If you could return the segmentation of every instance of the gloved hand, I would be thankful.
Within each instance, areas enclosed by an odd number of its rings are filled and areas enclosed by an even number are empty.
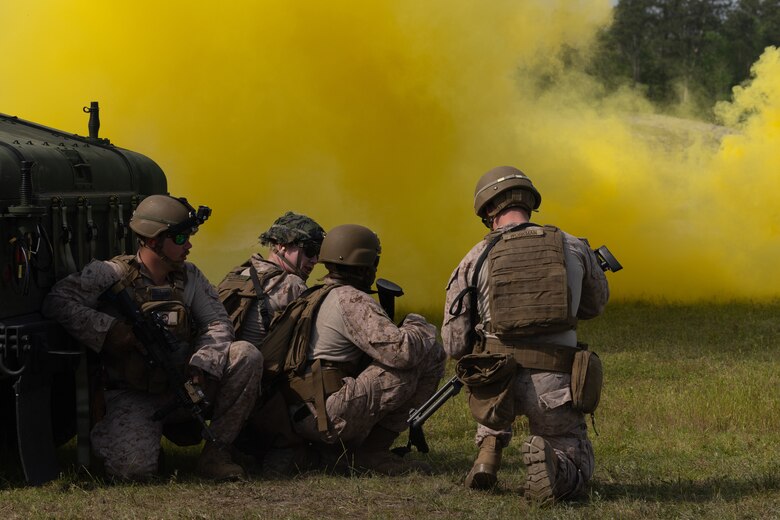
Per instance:
[[[202,392],[200,398],[203,399],[203,406],[208,407],[214,403],[219,389],[218,381],[199,368],[192,365],[188,365],[187,372],[190,381],[196,389]],[[198,402],[199,399],[193,399],[194,402]]]
[[[102,351],[111,356],[118,358],[129,354],[136,351],[138,341],[134,333],[130,324],[122,320],[117,319],[107,333],[103,344]]]
[[[192,365],[188,365],[188,374],[191,382],[195,385],[202,387],[205,385],[206,379],[203,371],[199,368]]]
[[[406,315],[402,322],[400,327],[406,329],[413,329],[419,331],[419,333],[428,345],[435,342],[437,331],[435,326],[427,321],[423,315],[411,313]]]
[[[424,325],[429,324],[425,317],[419,314],[413,313],[409,313],[402,319],[401,324],[402,325],[416,323]]]

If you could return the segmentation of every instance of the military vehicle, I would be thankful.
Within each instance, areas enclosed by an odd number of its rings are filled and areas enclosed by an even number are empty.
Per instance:
[[[115,146],[107,139],[99,137],[99,103],[93,102],[83,111],[89,114],[87,138],[0,113],[0,423],[0,448],[20,462],[27,483],[38,484],[57,478],[60,472],[55,449],[78,434],[77,460],[82,464],[89,456],[88,355],[56,324],[42,316],[40,311],[43,298],[57,280],[80,269],[92,259],[105,259],[135,251],[135,238],[127,225],[133,210],[146,195],[167,193],[167,180],[161,168],[152,160],[138,153]],[[0,476],[7,470],[0,466]]]

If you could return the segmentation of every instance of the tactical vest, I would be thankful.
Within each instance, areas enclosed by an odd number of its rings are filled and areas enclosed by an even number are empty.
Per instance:
[[[268,333],[260,347],[264,360],[264,379],[263,384],[271,384],[276,377],[283,374],[292,377],[305,371],[309,343],[317,312],[328,293],[339,284],[318,285],[308,289],[297,298],[288,304],[284,311],[273,320]]]
[[[342,373],[338,364],[316,360],[311,364],[307,358],[309,344],[317,313],[324,300],[332,289],[336,288],[340,284],[327,284],[312,287],[303,293],[289,304],[282,313],[273,320],[268,334],[260,347],[264,359],[263,394],[272,394],[275,386],[281,390],[288,404],[300,403],[308,401],[314,403],[318,418],[318,428],[322,431],[327,431],[327,417],[325,407],[325,398],[340,388],[344,376],[353,374]]]
[[[250,259],[242,264],[233,268],[217,286],[219,300],[225,308],[233,325],[236,337],[240,336],[240,331],[252,302],[258,301],[258,308],[265,330],[268,331],[272,320],[269,309],[269,299],[263,288],[270,279],[285,272],[279,267],[265,271],[259,276]],[[241,274],[249,268],[249,276]]]
[[[179,347],[170,354],[175,362],[183,369],[187,364],[192,354],[192,345],[196,331],[190,312],[184,301],[184,287],[186,283],[186,275],[184,271],[178,270],[173,272],[173,285],[147,286],[142,283],[139,266],[135,256],[123,255],[110,260],[122,268],[121,282],[125,287],[130,288],[136,302],[144,314],[154,312],[161,316],[168,329],[179,341]],[[154,393],[163,392],[167,387],[167,378],[163,370],[157,367],[150,369],[145,366],[145,370],[139,370],[139,359],[128,359],[120,366],[107,366],[110,378],[117,379],[133,388]],[[136,357],[141,358],[139,353]]]
[[[552,226],[530,226],[502,233],[491,234],[490,238],[501,235],[489,251],[487,258],[489,273],[489,300],[490,318],[487,330],[500,338],[524,337],[568,330],[576,328],[576,318],[571,313],[571,299],[567,278],[563,232]]]

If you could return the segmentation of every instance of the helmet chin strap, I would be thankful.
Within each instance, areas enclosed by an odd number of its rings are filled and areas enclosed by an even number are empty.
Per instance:
[[[157,239],[155,247],[150,247],[146,241],[141,242],[142,247],[145,247],[151,251],[159,258],[161,262],[171,270],[176,270],[181,268],[184,262],[177,262],[173,260],[166,255],[162,251],[162,241],[158,240]]]
[[[297,262],[298,265],[295,265],[287,259],[285,254],[280,251],[280,246],[275,246],[273,250],[274,255],[280,259],[290,270],[294,274],[300,277],[305,281],[308,277],[303,272],[301,268],[302,258],[300,254],[299,254]]]

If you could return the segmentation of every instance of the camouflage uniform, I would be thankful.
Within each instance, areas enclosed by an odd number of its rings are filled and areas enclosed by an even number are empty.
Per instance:
[[[420,405],[434,392],[443,373],[444,351],[436,339],[436,328],[419,315],[409,313],[400,327],[395,325],[376,301],[366,293],[351,286],[344,285],[333,289],[327,296],[319,310],[310,342],[308,358],[344,362],[358,362],[362,357],[369,365],[353,377],[343,377],[343,386],[336,392],[327,397],[328,432],[318,432],[315,405],[307,403],[311,414],[293,424],[296,432],[306,439],[328,443],[343,442],[359,445],[376,424],[390,431],[400,433],[406,429],[409,410]],[[334,283],[327,276],[326,283]]]
[[[531,434],[541,436],[553,446],[558,459],[556,497],[574,496],[583,491],[587,482],[591,479],[594,467],[593,447],[588,439],[584,415],[571,408],[570,374],[538,370],[520,369],[515,381],[515,411],[528,417]],[[488,272],[487,261],[482,267],[477,282],[479,324],[471,323],[470,298],[464,298],[461,314],[452,317],[449,312],[453,302],[462,290],[471,284],[477,260],[487,245],[487,238],[474,246],[454,271],[448,283],[442,338],[447,354],[456,359],[470,353],[469,334],[472,329],[482,330],[482,324],[489,321],[488,290]],[[582,319],[592,318],[602,313],[609,295],[606,278],[594,254],[584,241],[564,233],[566,269],[571,298],[572,314]],[[575,347],[577,343],[576,331],[568,331],[523,338],[530,343],[550,343]],[[479,446],[486,436],[496,436],[505,448],[513,436],[511,428],[499,432],[479,424],[475,441]],[[512,224],[501,229],[507,230]]]
[[[254,405],[259,393],[262,358],[255,347],[244,341],[234,342],[232,327],[214,289],[198,268],[188,262],[184,262],[184,302],[200,334],[191,346],[189,364],[203,371],[209,381],[216,382],[216,394],[211,412],[211,428],[220,443],[230,444],[234,440]],[[190,420],[178,410],[161,421],[152,420],[152,413],[171,401],[170,393],[151,393],[133,389],[112,370],[107,370],[106,414],[91,431],[91,439],[95,453],[104,459],[107,472],[113,476],[136,479],[150,477],[157,469],[163,425]],[[99,310],[102,304],[98,300],[102,293],[122,278],[123,268],[113,261],[92,261],[82,272],[73,274],[58,282],[44,301],[43,313],[62,324],[71,335],[90,349],[101,353],[107,333],[117,319]],[[154,285],[139,257],[140,277],[135,283],[144,286]]]
[[[250,259],[251,265],[255,268],[260,279],[267,273],[277,272],[270,275],[262,287],[267,307],[268,315],[271,319],[278,313],[284,310],[287,305],[307,289],[305,282],[300,276],[285,271],[276,264],[263,258],[259,253],[254,253]],[[261,344],[267,333],[260,311],[259,302],[256,300],[250,304],[239,331],[237,339],[248,341],[257,346]],[[245,277],[250,275],[249,267],[240,274]]]

